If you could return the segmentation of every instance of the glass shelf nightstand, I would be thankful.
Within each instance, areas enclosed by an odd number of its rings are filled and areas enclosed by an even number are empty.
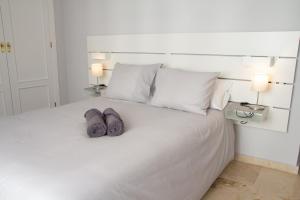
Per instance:
[[[106,85],[96,85],[83,89],[90,93],[91,96],[96,96],[94,97],[101,96],[101,91],[105,90],[107,87]]]
[[[245,124],[249,122],[263,122],[267,117],[269,109],[269,107],[262,106],[262,109],[260,110],[253,110],[255,109],[251,108],[251,104],[245,105],[243,106],[239,103],[231,102],[226,106],[225,111],[225,118],[233,120],[238,121],[242,124]]]

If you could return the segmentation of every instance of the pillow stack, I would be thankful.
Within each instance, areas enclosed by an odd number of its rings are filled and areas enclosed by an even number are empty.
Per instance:
[[[122,64],[118,63],[115,67],[110,83],[105,94],[105,97],[143,103],[150,102],[151,105],[174,109],[206,115],[208,107],[221,110],[226,106],[230,96],[228,87],[217,81],[218,73],[208,72],[194,72],[165,68],[161,68],[163,64],[141,65]],[[151,99],[152,93],[153,91],[153,96]]]

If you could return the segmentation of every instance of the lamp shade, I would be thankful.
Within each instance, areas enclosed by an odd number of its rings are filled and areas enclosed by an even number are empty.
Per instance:
[[[252,89],[258,92],[262,92],[267,90],[268,89],[269,77],[267,74],[256,74],[253,79],[252,82]]]
[[[96,64],[92,64],[91,69],[92,75],[96,77],[100,77],[103,76],[103,64],[98,63]]]

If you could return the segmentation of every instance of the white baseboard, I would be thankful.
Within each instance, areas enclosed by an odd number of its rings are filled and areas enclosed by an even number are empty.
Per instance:
[[[235,160],[246,163],[260,166],[264,167],[278,170],[286,172],[293,174],[298,174],[299,170],[299,167],[286,164],[278,162],[253,157],[245,155],[236,155],[235,158]]]

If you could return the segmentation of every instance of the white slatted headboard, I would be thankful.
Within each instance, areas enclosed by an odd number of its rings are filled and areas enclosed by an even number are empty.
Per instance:
[[[225,82],[231,81],[233,85],[231,101],[256,103],[257,93],[251,90],[251,80],[254,73],[266,69],[272,63],[272,67],[267,70],[271,77],[270,90],[259,95],[259,103],[263,105],[270,106],[270,110],[267,121],[260,123],[249,123],[246,125],[261,128],[284,132],[287,132],[293,89],[299,44],[300,32],[241,32],[239,33],[218,33],[172,34],[130,35],[121,35],[89,36],[87,39],[89,58],[89,67],[94,62],[91,58],[92,53],[104,53],[106,56],[105,67],[106,67],[105,76],[102,81],[108,85],[115,62],[126,63],[141,64],[162,63],[167,67],[183,69],[193,71],[206,71],[221,72],[220,79]],[[90,84],[94,84],[97,80],[89,74]]]

